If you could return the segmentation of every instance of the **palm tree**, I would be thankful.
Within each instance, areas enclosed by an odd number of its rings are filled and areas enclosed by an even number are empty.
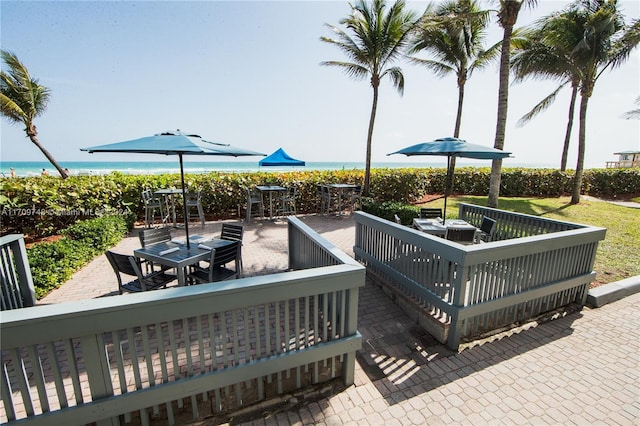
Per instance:
[[[0,71],[0,102],[2,115],[6,117],[12,122],[25,124],[25,133],[58,171],[63,178],[67,178],[68,174],[56,161],[51,154],[39,141],[34,119],[45,111],[50,97],[50,91],[47,87],[40,85],[37,79],[31,78],[27,68],[18,59],[13,52],[1,50],[2,59],[8,68],[8,71]]]
[[[558,34],[557,27],[562,27],[566,20],[560,15],[554,14],[540,20],[530,28],[520,32],[520,42],[513,44],[517,47],[513,53],[510,66],[514,73],[516,81],[531,77],[535,78],[560,80],[559,86],[550,94],[543,99],[518,121],[518,126],[522,126],[549,107],[555,100],[560,91],[567,85],[571,85],[571,97],[560,165],[561,171],[565,171],[567,167],[568,153],[579,86],[579,76],[570,63],[571,47],[568,52],[565,43],[554,42],[554,34]]]
[[[458,138],[460,133],[465,87],[474,70],[483,68],[488,62],[497,56],[499,44],[486,51],[483,48],[490,11],[482,11],[475,0],[450,0],[438,5],[433,13],[430,4],[419,25],[409,47],[409,54],[414,54],[423,51],[431,55],[434,59],[425,59],[410,57],[410,61],[415,64],[422,65],[434,72],[439,77],[444,77],[450,74],[455,74],[457,80],[458,94],[458,104],[453,136]]]
[[[637,20],[627,29],[624,24],[624,20],[617,8],[617,2],[613,0],[578,0],[570,5],[566,10],[542,19],[538,29],[534,30],[530,38],[535,41],[514,56],[514,67],[517,76],[533,75],[564,80],[559,88],[537,105],[525,118],[531,117],[552,102],[557,92],[565,85],[570,83],[574,91],[571,102],[570,117],[575,99],[575,92],[580,91],[579,134],[578,157],[574,179],[571,204],[580,202],[580,192],[584,162],[586,135],[586,118],[588,104],[597,80],[607,68],[621,65],[628,57],[632,49],[638,44],[640,37],[640,26]],[[565,139],[565,150],[568,143]]]
[[[580,76],[579,140],[578,151],[578,157],[574,179],[571,204],[579,204],[586,145],[586,127],[588,103],[598,79],[606,69],[618,67],[627,60],[631,52],[640,42],[640,20],[635,20],[630,27],[625,27],[624,18],[618,9],[616,0],[577,0],[569,12],[581,30],[582,37],[578,40],[573,50],[571,57],[572,64]]]
[[[474,0],[450,0],[436,6],[432,3],[429,4],[418,27],[409,47],[408,54],[415,54],[424,51],[434,59],[425,59],[414,57],[408,58],[412,63],[424,66],[437,76],[441,78],[451,74],[455,74],[458,90],[458,98],[456,119],[453,133],[453,137],[458,138],[460,134],[464,97],[465,85],[475,69],[481,69],[498,54],[497,45],[486,52],[483,47],[490,12],[482,10]],[[447,177],[447,187],[452,187],[453,175]],[[455,158],[451,158],[451,169],[455,168]]]
[[[496,132],[494,144],[494,148],[502,150],[504,147],[508,102],[508,91],[510,68],[510,51],[513,28],[516,24],[520,9],[523,5],[530,6],[534,6],[538,0],[499,0],[500,5],[500,9],[498,13],[498,21],[503,30],[503,38],[501,44],[501,51],[499,75],[498,109],[497,116]],[[489,207],[497,208],[500,187],[502,159],[492,160],[492,164],[488,202]]]
[[[373,89],[373,99],[368,131],[366,153],[365,176],[363,186],[363,194],[369,194],[370,183],[371,149],[373,132],[377,107],[379,87],[382,78],[388,76],[397,90],[402,95],[404,88],[404,77],[401,69],[396,66],[389,66],[401,56],[406,46],[410,32],[414,27],[417,21],[415,11],[405,11],[405,2],[401,0],[394,3],[385,14],[386,4],[384,0],[376,0],[369,2],[359,0],[352,6],[352,14],[339,22],[354,34],[351,36],[336,26],[326,24],[335,34],[337,39],[321,37],[322,41],[335,45],[347,55],[352,62],[332,61],[324,61],[321,65],[340,67],[349,76],[359,80],[370,76],[370,83]]]

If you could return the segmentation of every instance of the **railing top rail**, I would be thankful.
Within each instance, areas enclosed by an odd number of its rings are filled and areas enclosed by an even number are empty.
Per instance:
[[[334,258],[339,263],[357,266],[361,266],[360,264],[330,242],[318,234],[311,228],[295,216],[288,216],[288,223],[296,227],[298,231],[303,233],[313,240],[317,244]]]
[[[9,234],[0,237],[0,245],[6,245],[16,241],[18,241],[23,238],[23,234]]]
[[[404,226],[392,222],[364,212],[356,212],[356,222],[366,224],[373,227],[383,225],[386,233],[403,241],[439,255],[449,260],[457,262],[464,262],[468,265],[528,254],[543,252],[583,244],[593,243],[604,239],[606,234],[606,228],[581,225],[581,228],[555,232],[551,234],[543,234],[479,244],[463,245]]]
[[[530,220],[545,223],[553,223],[567,225],[576,229],[581,228],[589,227],[589,225],[580,224],[566,221],[562,221],[523,213],[509,211],[471,204],[465,203],[460,203],[459,206],[460,209],[479,210],[483,211],[494,212],[496,216],[503,216],[523,218],[530,219]]]
[[[360,265],[335,265],[318,268],[286,272],[194,286],[179,287],[160,290],[47,305],[8,311],[3,311],[1,321],[2,331],[1,335],[2,347],[18,346],[100,332],[139,325],[141,317],[148,323],[167,321],[204,314],[214,311],[224,311],[257,304],[266,304],[280,300],[365,286],[364,267]],[[30,325],[31,332],[23,333],[24,327]]]

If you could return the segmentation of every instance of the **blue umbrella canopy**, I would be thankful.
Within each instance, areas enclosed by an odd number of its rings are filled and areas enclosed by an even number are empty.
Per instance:
[[[81,151],[86,151],[90,153],[99,152],[108,152],[145,153],[171,155],[198,155],[241,156],[248,156],[257,155],[264,156],[265,154],[220,143],[208,141],[196,134],[185,133],[179,130],[160,133],[151,136],[115,143],[85,148],[81,148]]]
[[[186,133],[179,130],[160,133],[150,136],[126,141],[79,149],[91,153],[140,153],[172,155],[178,155],[179,159],[182,188],[186,240],[188,249],[190,246],[189,241],[188,218],[186,203],[186,191],[184,182],[183,155],[208,155],[237,157],[242,156],[264,156],[265,154],[241,148],[234,147],[230,145],[207,141],[197,134]]]
[[[453,178],[455,163],[452,159],[456,157],[460,157],[476,159],[483,159],[490,160],[510,157],[511,153],[478,144],[469,143],[461,139],[450,137],[446,137],[437,139],[433,141],[416,144],[387,155],[402,154],[409,156],[420,155],[447,156],[447,177],[445,185],[444,204],[443,216],[446,216],[447,197],[450,191],[449,185],[453,183]],[[445,217],[442,218],[444,223]]]
[[[305,161],[295,159],[290,156],[281,148],[270,155],[259,161],[259,166],[305,166]]]
[[[460,157],[476,159],[496,159],[509,157],[511,153],[478,144],[469,143],[464,140],[451,137],[437,139],[433,141],[416,144],[387,155],[398,154],[404,154],[408,156],[419,155],[431,155],[455,157]]]

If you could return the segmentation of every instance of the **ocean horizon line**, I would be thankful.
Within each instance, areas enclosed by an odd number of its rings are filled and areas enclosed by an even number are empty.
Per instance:
[[[205,162],[184,162],[184,173],[189,174],[199,174],[213,172],[240,173],[249,172],[274,172],[328,170],[356,170],[365,168],[365,162],[307,162],[306,166],[294,167],[260,167],[256,161],[213,161]],[[103,175],[115,172],[134,175],[154,175],[172,173],[179,173],[179,163],[170,161],[58,161],[60,166],[68,169],[71,175],[81,176],[94,175]],[[12,161],[0,160],[0,172],[2,177],[10,177],[12,167],[17,177],[28,177],[41,176],[43,169],[50,175],[54,176],[58,173],[51,163],[44,161]],[[400,162],[372,162],[371,168],[446,168],[446,158],[437,159],[433,158],[428,161]],[[531,164],[510,162],[502,166],[506,168],[558,168],[558,165],[544,164]],[[458,159],[456,167],[491,167],[491,161],[474,162],[463,159]]]

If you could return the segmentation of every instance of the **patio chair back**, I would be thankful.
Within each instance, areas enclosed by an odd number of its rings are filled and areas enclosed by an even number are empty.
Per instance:
[[[476,230],[475,228],[465,228],[447,227],[445,234],[445,239],[463,244],[472,244],[474,241]]]
[[[295,201],[296,193],[296,188],[293,186],[289,186],[282,196],[281,203],[282,204],[281,211],[282,215],[296,215],[296,205]]]
[[[123,291],[136,292],[166,288],[166,285],[176,279],[178,276],[166,274],[164,271],[158,271],[145,275],[141,271],[139,262],[135,257],[121,254],[106,250],[105,255],[109,261],[116,275],[118,283],[118,293],[123,295]],[[136,277],[132,281],[123,284],[121,274]]]
[[[486,216],[483,216],[481,224],[479,228],[481,232],[480,236],[480,240],[486,242],[490,242],[494,234],[497,223],[497,221]]]
[[[357,210],[362,209],[362,204],[361,206],[362,200],[361,201],[362,195],[362,185],[356,185],[356,187],[351,191],[350,196],[350,201],[349,199],[351,210],[353,211]]]
[[[160,228],[147,228],[139,231],[138,235],[140,242],[142,248],[155,244],[163,242],[168,242],[172,239],[169,227],[162,227]],[[154,265],[153,261],[141,259],[140,264],[146,265],[146,272],[149,273],[154,270]],[[167,270],[172,268],[164,265],[159,265],[162,270]]]
[[[227,223],[223,223],[221,232],[220,239],[232,241],[242,241],[243,237],[244,228],[242,225]]]
[[[394,214],[394,220],[396,224],[401,224],[401,220],[399,216],[396,214]]]
[[[247,194],[247,198],[246,217],[245,221],[249,224],[252,216],[257,213],[260,217],[264,217],[264,204],[263,200],[262,193],[256,189],[246,188]]]
[[[171,240],[171,235],[169,227],[163,227],[159,228],[146,229],[140,230],[138,234],[141,246],[144,248],[150,245],[162,242],[167,242]]]
[[[420,211],[419,216],[421,219],[438,218],[442,218],[442,209],[434,208],[421,208]]]
[[[190,192],[186,194],[186,203],[187,211],[189,216],[189,220],[191,220],[191,209],[195,207],[197,210],[198,216],[203,228],[205,225],[205,217],[203,209],[202,200],[201,189],[196,192]]]
[[[155,221],[156,210],[159,214],[162,221],[164,218],[163,207],[163,203],[161,199],[155,197],[151,190],[146,189],[142,191],[142,198],[145,209],[145,226],[150,227]]]
[[[189,274],[188,278],[198,283],[216,282],[226,280],[232,278],[239,278],[240,270],[240,263],[239,259],[240,253],[240,241],[236,241],[226,246],[211,250],[211,255],[208,267],[204,268],[197,267]],[[226,265],[234,261],[234,267],[227,267]]]

